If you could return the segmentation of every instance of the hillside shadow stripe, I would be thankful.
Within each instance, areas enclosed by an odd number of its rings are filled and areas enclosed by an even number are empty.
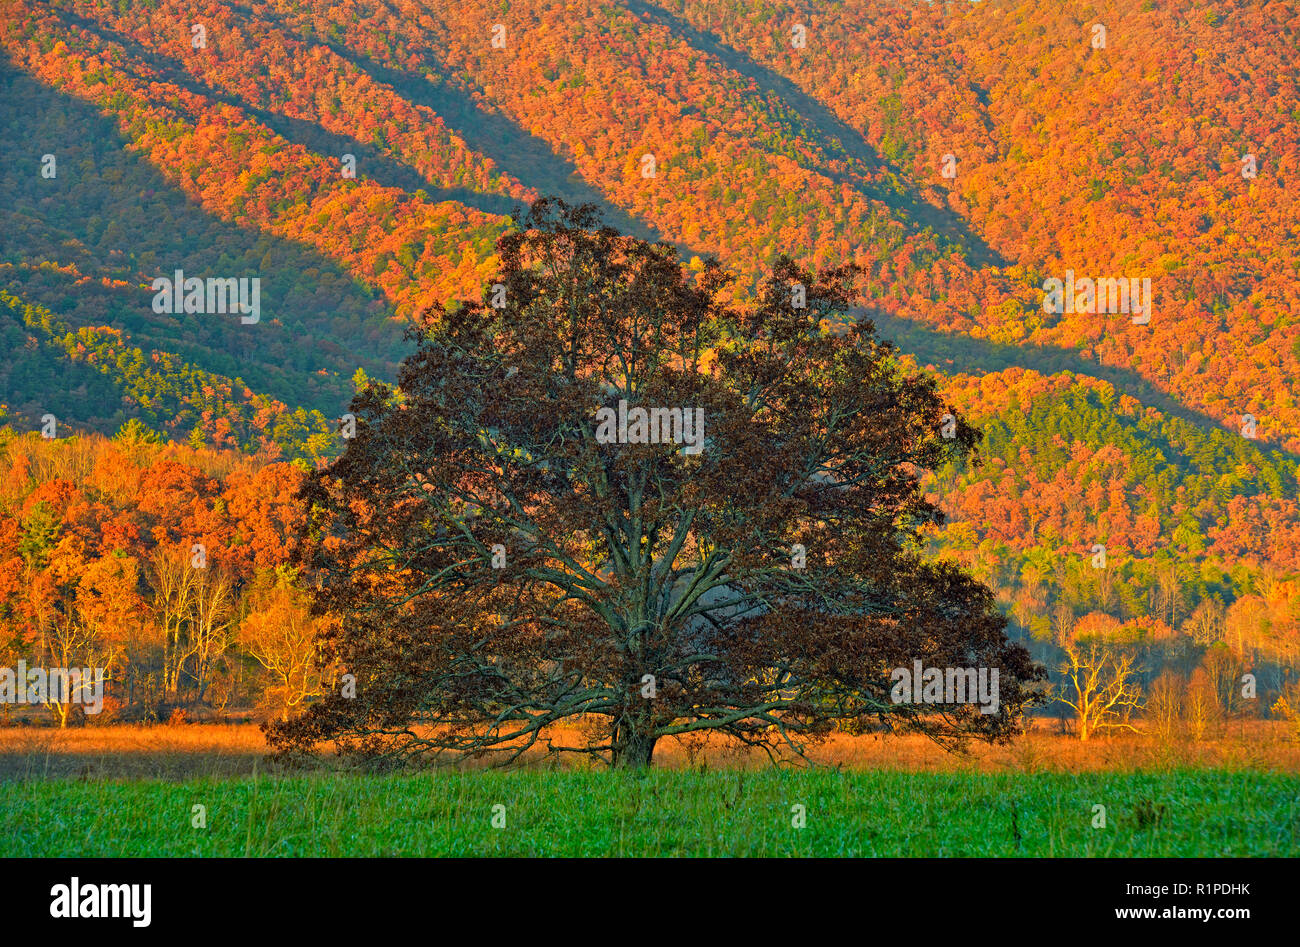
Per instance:
[[[794,82],[754,60],[744,53],[724,43],[719,37],[701,30],[669,11],[641,0],[625,0],[628,10],[648,21],[664,26],[678,39],[711,56],[752,81],[768,95],[779,98],[798,115],[806,127],[838,145],[844,154],[870,168],[884,168],[901,181],[904,174],[883,156],[855,129],[828,107],[804,91]],[[908,191],[890,191],[879,198],[895,209],[903,211],[919,229],[927,227],[958,245],[972,266],[1005,266],[1007,262],[971,229],[967,221],[948,210],[937,208]],[[862,181],[849,181],[851,185],[860,188]]]

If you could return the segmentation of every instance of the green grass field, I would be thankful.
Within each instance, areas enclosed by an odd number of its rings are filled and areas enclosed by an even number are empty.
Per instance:
[[[41,781],[0,783],[0,856],[152,856],[613,855],[784,856],[1293,856],[1300,853],[1300,776],[1199,769],[1155,772],[1010,774],[798,771],[657,771],[643,777],[598,771],[443,772],[383,777],[343,776],[269,777],[185,782]],[[191,827],[195,805],[206,806],[206,828]],[[1106,806],[1106,828],[1093,828],[1095,804]],[[806,806],[806,827],[793,828],[794,805]],[[505,827],[493,827],[493,806],[504,805]]]

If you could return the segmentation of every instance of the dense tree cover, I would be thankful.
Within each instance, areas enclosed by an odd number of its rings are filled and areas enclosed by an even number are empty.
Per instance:
[[[906,267],[935,256],[947,246],[890,208],[904,197],[892,173],[834,141],[747,76],[720,63],[669,30],[613,5],[543,2],[510,6],[478,1],[439,11],[417,4],[348,0],[331,8],[277,1],[258,8],[260,14],[309,35],[326,36],[358,61],[428,76],[433,82],[453,86],[459,99],[508,119],[519,157],[532,153],[525,143],[536,140],[597,186],[606,200],[690,249],[717,254],[752,280],[781,252],[796,253],[814,266],[887,257]],[[492,47],[492,27],[504,27],[504,49]],[[652,177],[645,156],[654,158]]]
[[[320,671],[302,669],[313,654],[310,634],[320,622],[311,617],[288,560],[299,551],[303,513],[294,496],[304,473],[293,464],[261,462],[232,451],[164,444],[134,421],[111,440],[95,434],[47,440],[0,426],[0,658],[7,667],[21,658],[33,665],[108,668],[108,719],[164,717],[177,706],[247,705],[265,695],[268,711],[279,712],[320,691]]]
[[[275,388],[273,394],[347,400],[346,380],[359,360],[370,369],[391,371],[400,356],[401,331],[381,296],[343,271],[334,261],[298,244],[221,219],[205,211],[137,151],[127,147],[116,122],[89,103],[57,91],[0,62],[0,87],[6,107],[0,110],[0,179],[7,197],[0,209],[7,239],[0,246],[0,277],[10,290],[53,309],[75,324],[112,324],[130,331],[145,346],[169,348],[213,371],[234,375],[238,363],[257,387]],[[255,338],[234,319],[169,319],[152,312],[149,282],[176,269],[198,276],[259,276],[262,281],[262,320]],[[41,177],[43,152],[57,159],[54,178]],[[307,377],[307,373],[328,365],[331,377]],[[331,390],[330,378],[342,376],[345,386]]]
[[[1237,4],[1137,0],[1062,8],[1058,3],[793,3],[786,0],[534,0],[436,5],[399,0],[209,0],[15,0],[1,9],[2,85],[0,289],[22,302],[0,307],[0,331],[25,354],[0,372],[4,397],[30,427],[38,407],[57,402],[71,424],[111,432],[127,415],[182,441],[200,426],[207,441],[313,459],[329,453],[320,420],[344,411],[354,369],[393,379],[405,320],[438,313],[447,299],[475,294],[496,265],[492,249],[514,202],[545,192],[598,197],[625,231],[643,227],[695,255],[719,254],[743,298],[781,251],[809,267],[860,264],[867,312],[918,361],[948,375],[945,396],[988,431],[982,468],[942,471],[928,483],[951,520],[937,541],[994,583],[1020,631],[1046,643],[1072,621],[1160,630],[1207,653],[1206,615],[1237,610],[1234,654],[1255,640],[1283,655],[1296,632],[1290,579],[1300,542],[1294,457],[1300,446],[1296,175],[1300,138],[1295,0]],[[262,275],[267,312],[256,334],[232,320],[160,318],[149,309],[149,280],[178,266],[197,275]],[[1041,281],[1069,269],[1082,276],[1150,276],[1157,308],[1148,326],[1118,315],[1044,313]],[[1106,544],[1113,575],[1092,573],[1092,544]],[[59,177],[40,178],[40,156],[57,153]],[[356,179],[340,174],[342,153],[358,155]],[[1244,414],[1257,418],[1257,441],[1239,436]],[[193,23],[206,26],[206,47],[191,46]],[[956,177],[940,174],[944,154],[956,157]],[[1245,154],[1256,156],[1257,176],[1242,177]]]
[[[1294,507],[1298,466],[1295,457],[1234,434],[1201,427],[1119,396],[1107,382],[1063,376],[1048,378],[1032,372],[1007,371],[1000,378],[958,379],[949,389],[951,395],[977,385],[991,389],[993,405],[983,403],[986,465],[963,475],[951,489],[968,506],[959,518],[974,519],[974,510],[984,503],[987,534],[1004,541],[1031,547],[1046,529],[1069,545],[1102,541],[1104,533],[1115,548],[1150,550],[1176,546],[1180,554],[1190,559],[1208,550],[1225,556],[1250,550],[1243,558],[1256,567],[1270,560],[1285,570],[1300,567],[1300,553],[1292,533],[1258,530],[1228,512],[1227,503],[1235,498],[1256,511]],[[1156,523],[1155,532],[1143,525],[1144,520]]]
[[[655,3],[800,86],[895,162],[909,185],[965,218],[1012,265],[991,281],[947,260],[908,281],[909,313],[937,326],[999,341],[1060,345],[1136,370],[1229,426],[1244,412],[1259,418],[1261,437],[1300,450],[1300,411],[1293,382],[1300,365],[1300,301],[1295,276],[1300,260],[1297,197],[1300,168],[1300,78],[1295,69],[1300,13],[1290,0],[1243,4],[1143,0],[1063,6],[1051,0],[998,5],[965,3],[801,4],[780,0],[659,0]],[[1087,313],[1043,318],[1041,280],[1071,268],[1079,275],[1142,275],[1154,280],[1158,314],[1147,327]],[[808,49],[793,51],[787,38],[792,23],[807,24]],[[940,174],[946,153],[958,159],[955,179]],[[1243,156],[1254,154],[1258,175],[1243,178]],[[1105,48],[1093,48],[1095,25],[1105,26]]]
[[[958,376],[944,390],[951,401],[983,405],[971,419],[985,431],[981,466],[940,470],[926,482],[931,495],[950,517],[933,542],[997,590],[999,600],[1037,658],[1053,665],[1072,643],[1099,640],[1136,658],[1137,682],[1149,690],[1166,670],[1184,700],[1196,695],[1186,682],[1212,675],[1215,713],[1267,713],[1277,695],[1295,684],[1300,663],[1300,512],[1296,502],[1297,462],[1292,455],[1146,407],[1098,379],[1012,370],[978,377]],[[1260,696],[1243,702],[1239,681],[1248,672],[1257,676]]]
[[[22,356],[0,367],[0,401],[32,427],[47,413],[72,430],[85,429],[113,432],[131,419],[171,439],[221,448],[230,447],[275,458],[319,460],[337,451],[338,439],[334,426],[316,410],[289,409],[285,404],[252,391],[242,381],[208,373],[157,349],[147,353],[127,340],[121,331],[105,326],[89,326],[74,330],[47,311],[0,290],[0,345]]]
[[[65,92],[112,110],[130,147],[144,154],[173,184],[215,216],[306,245],[334,258],[345,271],[385,293],[398,315],[409,316],[423,310],[434,299],[480,283],[493,238],[501,231],[500,219],[452,201],[435,203],[426,194],[382,186],[360,173],[354,178],[343,177],[339,155],[320,155],[282,137],[237,106],[165,79],[126,39],[86,28],[74,16],[63,22],[44,5],[18,3],[6,10],[2,26],[12,60],[37,78]]]

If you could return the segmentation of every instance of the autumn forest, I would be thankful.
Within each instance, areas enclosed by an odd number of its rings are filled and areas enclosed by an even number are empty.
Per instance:
[[[946,517],[923,534],[926,551],[989,584],[1016,640],[1063,686],[1075,650],[1099,641],[1133,656],[1142,693],[1199,704],[1204,720],[1300,718],[1300,389],[1300,74],[1295,63],[1300,17],[1296,2],[787,3],[782,0],[667,0],[422,3],[409,0],[7,0],[0,14],[0,592],[0,659],[110,668],[108,719],[154,721],[245,708],[264,721],[286,718],[331,690],[337,671],[315,649],[329,616],[313,613],[300,570],[306,515],[298,492],[345,449],[340,420],[372,381],[391,382],[414,347],[406,328],[436,325],[463,300],[480,301],[499,269],[498,240],[543,195],[595,205],[617,231],[671,244],[696,274],[716,258],[731,277],[722,300],[743,310],[781,253],[812,269],[859,266],[862,292],[845,319],[869,320],[983,437],[975,454],[926,472],[921,489]],[[156,311],[152,281],[173,273],[261,279],[261,319]],[[1044,280],[1078,276],[1150,279],[1154,302],[1150,316],[1044,308]],[[61,726],[86,722],[65,705],[52,710]],[[1242,699],[1242,675],[1257,679],[1258,697]],[[1038,712],[1071,717],[1069,707],[1047,701]]]

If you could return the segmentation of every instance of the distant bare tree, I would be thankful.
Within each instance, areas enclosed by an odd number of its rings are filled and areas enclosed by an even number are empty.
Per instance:
[[[1159,564],[1156,573],[1155,598],[1156,614],[1172,628],[1177,628],[1177,620],[1182,608],[1183,598],[1180,579],[1175,561]]]
[[[202,571],[194,590],[192,618],[187,652],[192,659],[191,668],[195,684],[197,700],[204,701],[214,665],[227,652],[232,640],[231,629],[236,617],[236,602],[233,581],[224,569],[213,567]]]
[[[1205,737],[1211,724],[1219,718],[1221,711],[1219,698],[1215,691],[1214,683],[1203,668],[1198,668],[1193,674],[1187,688],[1183,706],[1183,719],[1192,738],[1199,741]]]
[[[163,638],[163,655],[164,695],[172,699],[178,698],[181,669],[187,656],[186,645],[187,627],[192,617],[199,578],[187,551],[180,547],[168,547],[160,545],[155,549],[148,562],[147,577],[153,591],[153,611]]]
[[[1198,646],[1208,646],[1219,639],[1223,629],[1224,607],[1215,600],[1206,598],[1202,600],[1183,624],[1183,629]]]
[[[1114,587],[1116,579],[1116,572],[1112,559],[1107,559],[1105,565],[1095,571],[1097,584],[1096,598],[1099,610],[1106,612],[1110,610],[1114,600]]]
[[[1070,642],[1064,646],[1065,658],[1059,669],[1065,678],[1065,687],[1058,699],[1075,711],[1080,741],[1086,741],[1098,731],[1117,729],[1138,730],[1126,718],[1127,714],[1142,706],[1133,656],[1112,650],[1101,641],[1094,640],[1086,643]]]
[[[1169,741],[1174,735],[1180,722],[1186,686],[1184,678],[1174,672],[1166,670],[1153,682],[1146,706],[1146,718],[1155,734],[1163,741]]]
[[[312,618],[307,594],[293,586],[293,570],[281,569],[273,585],[259,584],[250,595],[250,611],[239,626],[239,640],[244,648],[270,675],[273,682],[266,692],[266,703],[284,720],[312,699],[322,695],[328,672],[317,667],[315,641],[323,619]]]
[[[1216,710],[1225,713],[1231,713],[1240,706],[1238,683],[1245,670],[1245,664],[1240,654],[1235,653],[1225,644],[1220,642],[1210,648],[1202,660],[1202,666],[1207,679],[1209,690],[1214,698]]]
[[[1054,641],[1059,644],[1069,639],[1076,621],[1075,613],[1068,603],[1061,601],[1056,601],[1052,611],[1052,621]]]

